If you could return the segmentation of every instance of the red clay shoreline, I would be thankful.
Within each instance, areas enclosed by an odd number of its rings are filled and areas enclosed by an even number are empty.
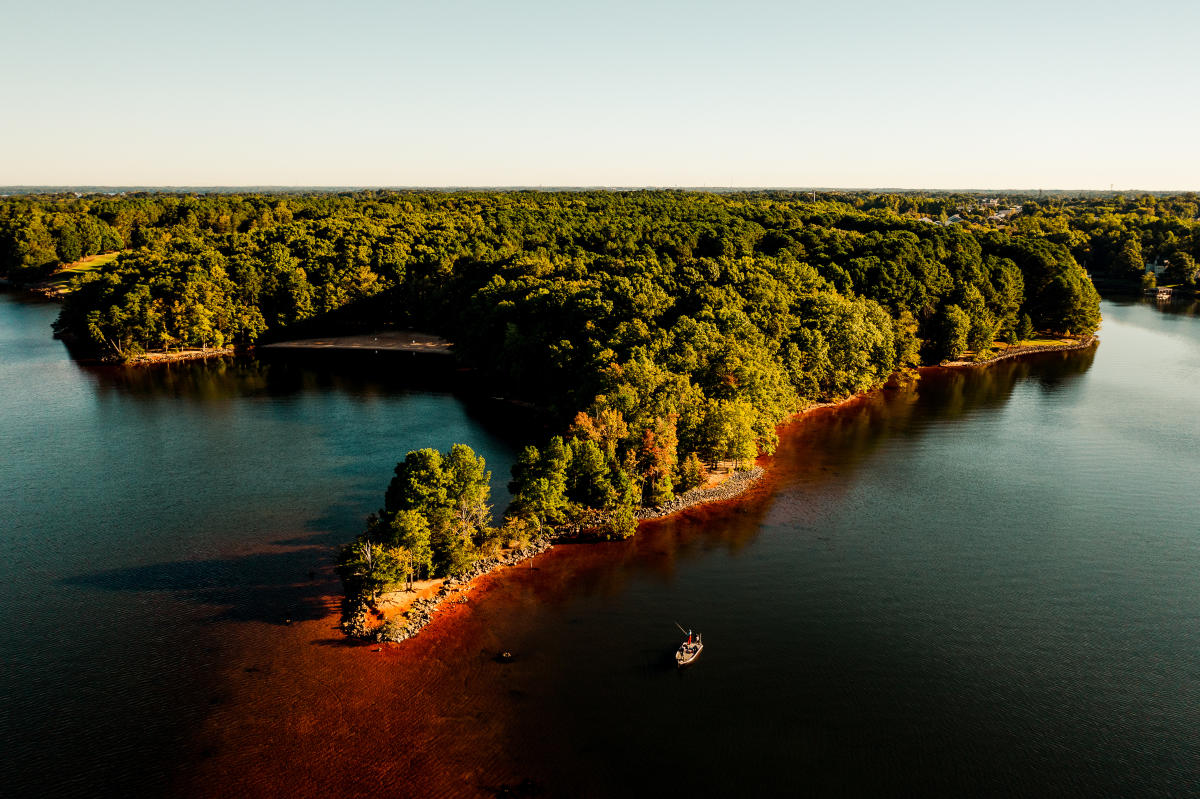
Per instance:
[[[642,560],[660,548],[664,540],[647,534],[665,532],[674,540],[673,521],[691,517],[698,523],[726,517],[740,505],[760,507],[774,489],[774,473],[767,473],[734,497],[693,506],[639,524],[639,534],[624,542],[564,543],[527,561],[482,574],[465,587],[469,602],[446,602],[422,634],[397,645],[362,642],[342,636],[339,626],[340,585],[329,566],[322,570],[329,611],[324,618],[257,627],[242,632],[239,650],[220,663],[223,700],[198,732],[186,770],[178,773],[174,796],[306,797],[463,796],[519,795],[539,787],[539,748],[521,719],[519,697],[510,696],[498,657],[535,609],[571,596],[581,575],[610,568],[613,557]],[[873,399],[870,393],[808,408],[780,426],[781,430]]]
[[[662,507],[641,509],[638,513],[638,531],[646,523],[675,517],[700,506],[709,506],[714,510],[741,500],[746,492],[768,474],[771,456],[760,456],[750,471],[731,474],[725,481],[699,490],[695,489]],[[420,618],[413,622],[412,629],[399,640],[392,641],[374,636],[374,631],[359,630],[353,637],[397,646],[416,636],[440,619],[444,608],[453,600],[460,604],[470,600],[465,596],[478,588],[477,581],[486,576],[499,575],[549,550],[566,539],[561,538],[540,542],[527,553],[516,553],[464,580],[446,584],[438,598],[422,609]],[[1089,348],[1099,342],[1096,336],[1088,336],[1078,342],[1067,344],[1011,348],[990,359],[978,362],[948,362],[919,368],[918,373],[974,367],[985,367],[1005,360],[1053,352],[1066,352]],[[797,412],[776,426],[777,433],[816,412],[847,407],[880,391],[889,390],[890,382],[884,386],[835,401],[813,404]],[[347,601],[354,607],[354,598]]]

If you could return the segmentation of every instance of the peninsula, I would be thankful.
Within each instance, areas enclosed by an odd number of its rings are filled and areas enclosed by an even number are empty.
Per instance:
[[[510,506],[493,518],[485,463],[466,444],[409,452],[399,464],[382,506],[340,559],[352,606],[404,584],[466,576],[534,550],[563,535],[629,537],[642,519],[734,493],[752,480],[743,471],[777,447],[776,426],[806,408],[869,392],[924,365],[1013,354],[1049,335],[1070,346],[1094,333],[1100,321],[1098,294],[1073,250],[1048,225],[1090,224],[1088,199],[1066,210],[1026,197],[994,198],[954,194],[622,192],[369,192],[343,194],[29,196],[0,199],[0,245],[5,273],[17,283],[70,273],[56,330],[85,352],[126,362],[209,356],[240,348],[305,352],[397,351],[451,358],[491,392],[537,408],[546,436],[527,445],[513,469]],[[1186,213],[1187,202],[1167,197],[1160,205]],[[1134,255],[1124,249],[1115,268],[1128,271]],[[723,487],[712,486],[717,470],[735,476]]]

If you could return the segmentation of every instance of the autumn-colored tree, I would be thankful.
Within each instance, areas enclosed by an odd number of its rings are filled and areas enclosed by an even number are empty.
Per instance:
[[[681,492],[685,492],[693,488],[703,485],[707,479],[707,471],[696,452],[691,452],[679,466],[679,482],[678,487]]]

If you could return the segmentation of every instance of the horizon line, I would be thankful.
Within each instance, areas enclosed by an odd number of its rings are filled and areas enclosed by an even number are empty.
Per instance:
[[[469,190],[511,191],[516,190],[559,191],[769,191],[911,193],[920,192],[963,193],[1009,193],[1013,194],[1068,193],[1122,194],[1132,192],[1156,194],[1180,194],[1197,193],[1198,189],[1153,189],[1133,187],[1099,189],[1093,188],[938,187],[757,185],[713,184],[692,185],[688,184],[360,184],[217,184],[155,184],[151,183],[131,184],[86,183],[68,184],[48,184],[0,184],[0,193],[47,193],[56,191],[101,190],[141,191],[152,190],[170,191],[255,190],[371,191],[376,190],[419,191],[460,191]]]

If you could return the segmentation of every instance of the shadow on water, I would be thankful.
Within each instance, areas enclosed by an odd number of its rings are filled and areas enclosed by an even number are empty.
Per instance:
[[[273,542],[266,551],[231,557],[149,564],[105,570],[66,578],[61,583],[72,587],[115,592],[164,593],[176,599],[214,608],[210,622],[256,622],[279,624],[325,618],[339,609],[338,578],[331,571],[332,554],[340,536],[329,534],[315,534],[311,536]]]
[[[870,457],[878,447],[892,437],[915,438],[925,434],[931,421],[943,425],[965,420],[981,412],[999,410],[1008,403],[1018,385],[1032,383],[1045,394],[1056,393],[1083,377],[1094,363],[1095,347],[1087,350],[1041,354],[1023,359],[999,362],[986,367],[951,370],[936,368],[922,370],[921,379],[914,385],[864,395],[840,407],[818,410],[787,426],[780,438],[784,443],[777,454],[772,476],[778,481],[800,479],[816,484],[840,480]]]
[[[973,370],[927,372],[915,387],[874,393],[842,407],[812,412],[788,427],[768,479],[734,502],[694,508],[669,519],[644,523],[642,533],[626,542],[559,546],[566,568],[556,568],[531,587],[541,601],[554,601],[565,596],[617,595],[632,574],[647,574],[669,581],[678,561],[702,556],[716,547],[735,555],[749,546],[759,533],[779,483],[801,479],[817,484],[841,480],[891,435],[916,436],[924,427],[916,422],[927,415],[945,422],[1006,403],[1017,383],[1034,377],[1043,391],[1053,391],[1088,371],[1094,351],[1055,354]],[[344,533],[323,532],[272,541],[264,551],[229,557],[149,564],[105,570],[66,578],[64,585],[117,592],[162,592],[197,604],[219,608],[212,621],[282,623],[326,617],[331,611],[332,554],[345,537]],[[319,374],[293,364],[234,361],[222,364],[176,364],[149,376],[136,369],[96,369],[97,380],[124,393],[212,398],[245,394],[256,386],[275,395],[303,391],[315,381],[361,395],[374,391],[395,392],[397,384],[412,385],[408,375],[390,380],[353,374]],[[355,523],[346,509],[334,508],[310,525],[310,529],[345,529]]]
[[[1095,349],[1040,355],[1024,360],[998,363],[986,368],[960,370],[928,369],[915,386],[871,393],[839,407],[817,409],[782,428],[779,450],[770,459],[766,477],[746,493],[729,502],[697,506],[665,519],[643,522],[636,537],[621,542],[560,544],[555,550],[561,560],[531,587],[540,602],[557,602],[567,597],[620,594],[631,575],[642,574],[669,582],[680,562],[703,557],[716,548],[734,556],[749,548],[761,532],[781,486],[801,481],[815,486],[840,485],[891,437],[917,438],[925,433],[934,419],[941,424],[1005,406],[1019,383],[1034,381],[1042,392],[1053,393],[1086,374],[1094,361]]]
[[[1052,395],[1082,378],[1093,365],[1094,351],[1056,353],[970,370],[928,370],[915,386],[866,395],[839,407],[814,410],[782,429],[780,447],[763,482],[732,503],[697,507],[676,516],[646,523],[630,541],[556,547],[541,577],[524,582],[521,592],[501,590],[479,610],[491,635],[529,651],[529,661],[512,666],[513,685],[528,692],[523,711],[508,731],[515,741],[542,752],[544,764],[530,769],[554,793],[569,790],[580,772],[599,775],[580,795],[607,795],[635,782],[645,791],[738,792],[741,777],[759,760],[795,756],[800,763],[857,751],[870,764],[876,750],[893,754],[896,762],[927,756],[921,736],[943,708],[964,707],[951,686],[956,663],[898,656],[887,662],[889,685],[921,685],[932,702],[922,718],[890,718],[891,728],[875,729],[859,718],[863,706],[892,707],[881,687],[867,687],[829,662],[870,663],[889,647],[869,625],[856,625],[854,637],[841,637],[840,627],[803,623],[808,638],[791,649],[774,640],[770,619],[778,619],[781,637],[794,621],[793,592],[811,589],[791,585],[766,565],[759,538],[821,540],[822,507],[838,504],[889,438],[917,439],[980,414],[1000,412],[1019,388]],[[831,771],[802,776],[771,768],[754,778],[787,793],[805,784],[836,792],[850,784],[867,792],[895,787],[895,775]],[[678,670],[672,661],[675,621],[701,627],[710,646],[692,671]],[[731,735],[726,770],[714,764],[683,774],[674,765],[692,757],[713,758],[721,747],[698,731],[719,719],[720,736]],[[664,736],[654,730],[690,701],[699,730]],[[781,654],[797,659],[784,669],[761,669],[748,660]],[[794,714],[783,712],[763,692],[776,679],[780,696],[796,702]],[[740,698],[721,691],[744,681],[759,681]],[[533,609],[537,621],[518,620],[506,601],[513,607]],[[825,678],[810,684],[788,677],[808,674]],[[938,729],[953,727],[953,711],[947,710]],[[546,744],[546,729],[568,744]],[[481,690],[472,700],[485,705],[490,698]]]
[[[134,366],[82,364],[78,367],[91,379],[99,396],[116,393],[123,399],[154,401],[163,399],[207,403],[248,398],[281,399],[309,394],[335,392],[364,404],[408,394],[454,395],[462,404],[468,417],[508,443],[525,443],[547,429],[548,415],[542,411],[492,397],[473,371],[456,367],[452,358],[399,352],[330,353],[319,351],[298,351],[229,358]]]

